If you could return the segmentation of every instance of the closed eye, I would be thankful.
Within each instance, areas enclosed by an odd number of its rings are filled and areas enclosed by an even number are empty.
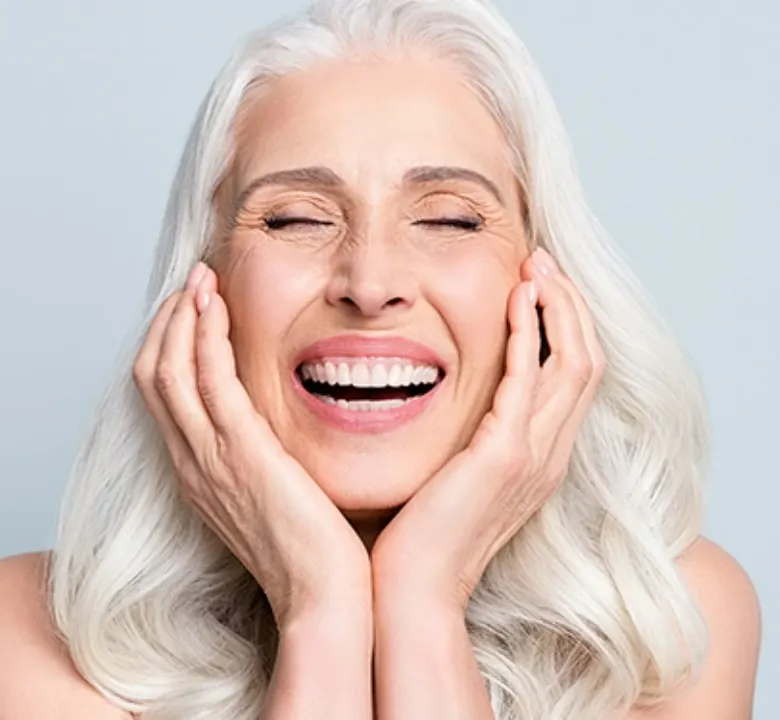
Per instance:
[[[480,219],[460,218],[435,218],[431,219],[418,221],[413,224],[435,227],[453,227],[468,231],[477,231],[481,229],[483,223]],[[323,221],[310,218],[300,217],[268,217],[264,221],[268,228],[272,230],[279,230],[294,225],[325,226],[331,226],[335,223],[328,221]]]
[[[278,230],[293,225],[328,226],[334,225],[334,222],[317,220],[303,217],[268,217],[263,220],[270,230]]]
[[[435,219],[422,220],[415,223],[416,224],[437,227],[454,227],[469,231],[477,231],[481,229],[482,225],[482,221],[478,219],[464,218],[437,218]]]

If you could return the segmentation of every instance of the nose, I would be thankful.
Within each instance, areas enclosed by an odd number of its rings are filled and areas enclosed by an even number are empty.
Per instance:
[[[405,254],[398,248],[392,248],[384,241],[375,238],[369,241],[354,243],[348,249],[343,249],[336,261],[333,275],[327,289],[327,301],[335,307],[341,307],[368,317],[377,317],[412,307],[418,294],[417,283],[409,262],[405,260]]]

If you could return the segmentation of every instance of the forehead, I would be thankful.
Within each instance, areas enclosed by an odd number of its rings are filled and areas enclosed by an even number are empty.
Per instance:
[[[239,117],[236,171],[239,184],[260,172],[272,172],[292,167],[327,166],[350,182],[398,181],[411,166],[459,166],[480,172],[509,188],[514,178],[506,156],[506,142],[497,123],[454,64],[427,55],[407,54],[392,58],[351,59],[322,62],[310,68],[272,81],[257,97],[247,102]]]

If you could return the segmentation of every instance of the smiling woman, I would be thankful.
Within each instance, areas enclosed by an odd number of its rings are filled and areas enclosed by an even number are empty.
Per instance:
[[[477,0],[320,0],[303,14],[251,35],[216,80],[198,115],[171,194],[148,293],[148,315],[131,356],[106,394],[69,480],[57,546],[26,575],[19,563],[3,570],[20,590],[0,608],[0,647],[39,647],[25,665],[0,652],[0,715],[12,719],[31,716],[19,696],[23,668],[65,666],[56,687],[65,688],[50,707],[86,718],[86,691],[106,699],[104,718],[121,708],[148,719],[237,720],[312,718],[593,720],[637,718],[749,720],[758,643],[758,610],[749,580],[728,555],[701,537],[701,499],[709,452],[706,410],[698,379],[631,271],[584,204],[561,119],[522,43],[493,7]],[[33,576],[46,585],[45,610],[32,615]],[[28,641],[50,618],[52,632],[37,644]]]

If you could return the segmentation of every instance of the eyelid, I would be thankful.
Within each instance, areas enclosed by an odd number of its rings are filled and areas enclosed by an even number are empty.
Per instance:
[[[416,212],[423,213],[433,216],[446,216],[451,217],[477,219],[482,222],[486,220],[486,215],[491,213],[492,208],[478,197],[463,191],[455,192],[438,189],[436,191],[427,193],[415,203]]]
[[[275,223],[284,223],[281,227],[285,227],[298,224],[313,226],[332,226],[336,224],[331,221],[323,220],[295,215],[282,215],[270,214],[263,218],[264,223],[268,227]]]
[[[304,217],[312,213],[330,215],[343,215],[346,209],[337,201],[320,193],[314,194],[310,192],[295,191],[283,192],[263,201],[255,207],[257,213],[261,207],[264,215],[273,216],[281,216],[285,214],[298,217]]]
[[[484,219],[480,217],[470,217],[464,216],[454,217],[445,217],[429,218],[416,221],[414,224],[419,224],[443,227],[452,226],[467,230],[477,231],[482,229],[484,225]]]
[[[440,200],[454,202],[462,206],[464,205],[468,207],[469,211],[479,214],[476,207],[489,208],[494,206],[494,200],[492,196],[478,188],[465,188],[449,189],[438,187],[437,189],[429,191],[420,197],[417,202],[423,205]]]

